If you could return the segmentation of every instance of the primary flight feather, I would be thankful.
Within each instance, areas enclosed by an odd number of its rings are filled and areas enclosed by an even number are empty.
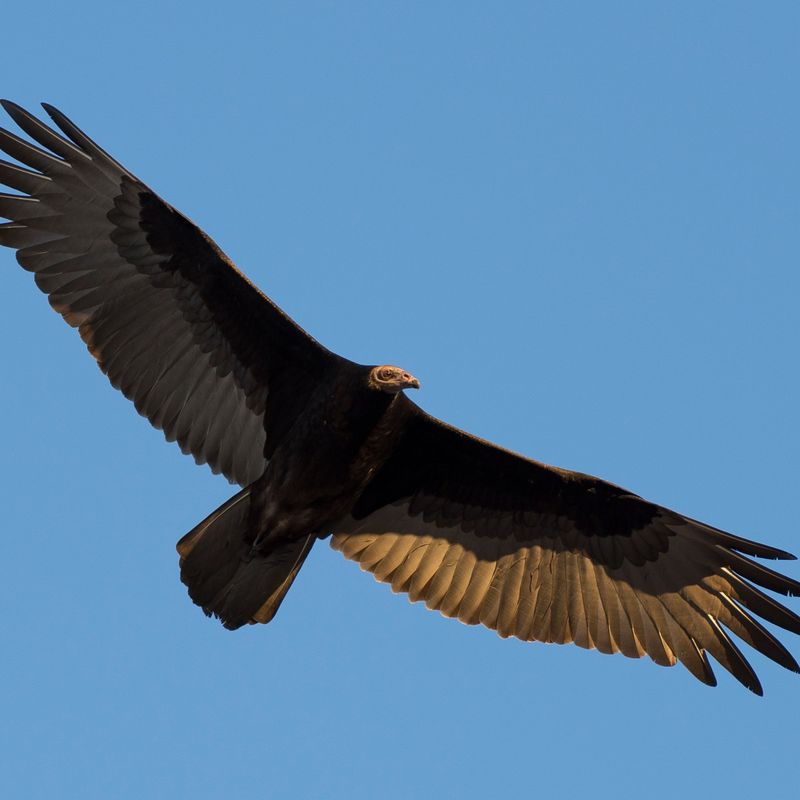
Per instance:
[[[2,101],[6,111],[36,145],[0,128],[0,148],[18,163],[0,161],[0,181],[13,191],[0,196],[0,244],[16,249],[19,265],[30,271],[52,305],[80,334],[102,371],[168,439],[243,489],[179,541],[181,577],[195,602],[230,628],[271,620],[315,541],[332,534],[332,546],[399,592],[466,623],[486,625],[505,637],[579,645],[671,665],[680,661],[703,683],[715,684],[708,654],[751,690],[761,694],[760,682],[730,634],[792,671],[800,671],[795,659],[757,618],[800,634],[800,618],[757,587],[786,595],[800,595],[800,583],[762,565],[751,558],[791,559],[791,554],[722,531],[652,503],[603,480],[530,460],[464,433],[424,413],[403,392],[420,386],[415,376],[395,366],[361,366],[330,352],[310,337],[243,276],[208,236],[114,160],[55,108],[43,106],[63,135],[11,102]]]

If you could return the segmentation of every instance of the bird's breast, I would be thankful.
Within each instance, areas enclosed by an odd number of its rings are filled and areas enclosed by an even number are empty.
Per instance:
[[[361,492],[391,451],[396,433],[396,420],[391,411],[391,398],[371,390],[365,397],[348,398],[346,402],[331,396],[309,406],[275,449],[266,471],[255,487],[255,538],[295,539],[313,532],[324,534],[334,522],[350,511]]]

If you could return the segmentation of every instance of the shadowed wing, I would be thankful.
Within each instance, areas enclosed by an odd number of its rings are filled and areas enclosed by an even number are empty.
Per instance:
[[[68,140],[14,104],[4,101],[3,108],[43,150],[0,128],[0,148],[24,166],[0,161],[0,182],[22,194],[0,194],[0,216],[10,221],[0,225],[0,244],[17,249],[17,260],[34,278],[53,306],[80,334],[103,371],[149,421],[194,458],[243,486],[253,482],[263,473],[269,453],[291,423],[321,374],[339,360],[305,333],[240,273],[212,240],[103,151],[56,109],[44,107]]]
[[[632,657],[648,655],[661,666],[682,662],[698,679],[712,686],[716,682],[707,658],[709,653],[750,690],[761,694],[759,679],[727,633],[731,632],[785,668],[800,671],[790,653],[757,621],[756,616],[800,634],[800,619],[752,584],[787,595],[800,595],[800,584],[760,565],[746,556],[776,559],[794,558],[788,553],[728,534],[646,501],[603,480],[530,461],[439,422],[402,397],[407,412],[404,432],[394,452],[366,489],[349,517],[335,527],[331,545],[397,591],[468,624],[481,623],[507,637],[577,645]]]

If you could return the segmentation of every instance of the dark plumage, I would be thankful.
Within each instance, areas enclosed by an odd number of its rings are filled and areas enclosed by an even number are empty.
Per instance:
[[[195,602],[230,628],[271,620],[315,541],[333,533],[332,546],[396,590],[469,624],[483,623],[505,637],[564,643],[637,657],[645,655],[666,666],[681,661],[701,682],[715,684],[708,653],[753,692],[761,693],[759,680],[730,637],[731,633],[790,670],[799,671],[796,661],[757,618],[800,634],[800,618],[756,587],[788,595],[800,593],[800,583],[764,567],[751,558],[789,559],[789,553],[726,533],[649,502],[603,480],[534,462],[461,432],[425,414],[402,393],[420,383],[398,367],[364,367],[335,355],[312,339],[249,282],[206,235],[110,157],[57,110],[44,106],[66,139],[17,106],[4,101],[3,107],[37,146],[0,129],[0,148],[23,165],[0,162],[0,181],[18,193],[0,194],[0,244],[17,249],[18,263],[31,272],[54,308],[78,331],[100,367],[146,418],[196,459],[244,488],[179,541],[181,576]]]

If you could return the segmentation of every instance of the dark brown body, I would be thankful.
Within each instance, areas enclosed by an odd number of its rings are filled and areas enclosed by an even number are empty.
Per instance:
[[[327,380],[322,380],[303,411],[275,449],[264,474],[251,488],[251,508],[248,526],[254,553],[265,555],[278,543],[300,539],[310,534],[326,536],[335,522],[350,512],[364,488],[391,453],[402,425],[404,406],[395,402],[398,396],[370,388],[366,382],[371,368],[348,364],[346,369],[340,369]]]

